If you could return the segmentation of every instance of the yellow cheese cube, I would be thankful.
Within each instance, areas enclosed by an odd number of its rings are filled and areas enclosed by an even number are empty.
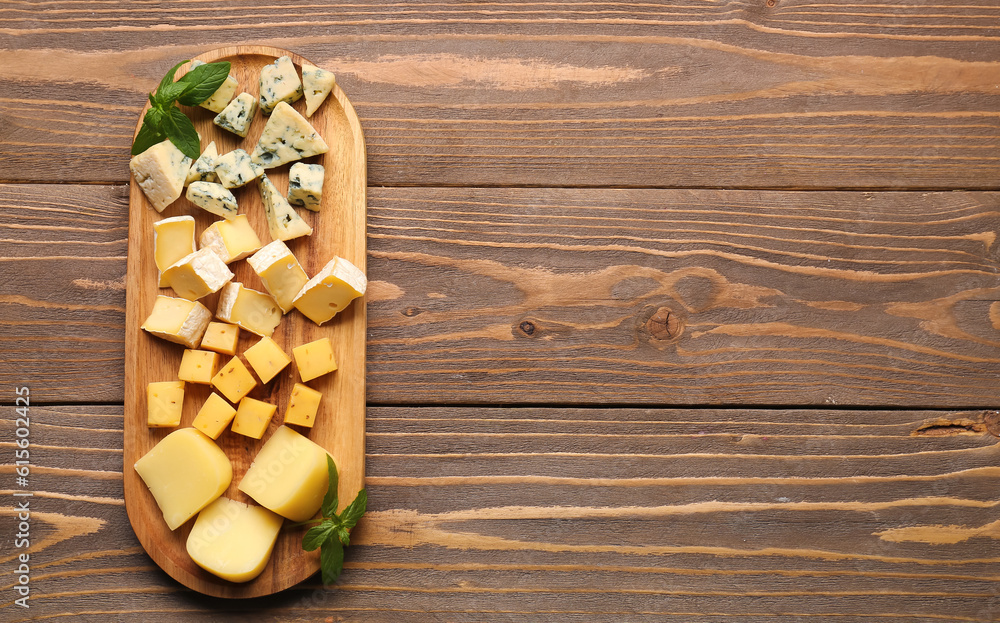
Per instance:
[[[154,260],[159,272],[158,285],[162,288],[169,287],[169,283],[163,278],[163,271],[176,262],[195,251],[195,219],[190,216],[179,216],[160,220],[153,224],[154,236]]]
[[[264,337],[244,352],[244,356],[263,383],[267,383],[291,362],[291,358],[269,337]]]
[[[232,466],[226,455],[210,438],[193,428],[183,428],[169,434],[135,463],[134,468],[148,487],[159,507],[169,528],[173,530],[180,526],[223,493],[232,481]]]
[[[213,439],[217,439],[233,419],[236,414],[237,410],[217,394],[212,392],[192,422],[192,426]]]
[[[159,295],[156,300],[150,314],[140,328],[152,334],[166,340],[184,345],[188,348],[196,348],[207,328],[212,316],[211,312],[203,305],[195,301]]]
[[[313,517],[319,509],[329,486],[329,474],[326,461],[327,454],[326,450],[288,427],[280,426],[262,447],[237,488],[263,506],[293,521],[304,521]]]
[[[200,238],[200,247],[209,248],[214,252],[227,264],[231,263],[248,256],[260,249],[262,245],[260,239],[250,225],[246,215],[240,214],[229,220],[217,221],[204,230]]]
[[[256,439],[260,439],[267,428],[276,410],[276,406],[272,404],[246,397],[240,401],[232,426],[232,432]]]
[[[281,320],[283,315],[280,308],[273,298],[266,294],[245,287],[237,282],[230,282],[223,287],[220,295],[216,314],[217,318],[236,325],[260,336],[270,336]]]
[[[147,426],[152,427],[175,427],[180,424],[182,415],[185,384],[183,380],[149,383],[147,387]]]
[[[314,277],[308,281],[294,299],[293,304],[299,311],[319,325],[332,319],[338,312],[343,310],[354,299],[363,295],[367,286],[367,280],[363,272],[346,259],[335,257]]]
[[[204,350],[209,350],[223,354],[235,356],[240,332],[240,327],[231,324],[219,322],[210,322],[201,341],[200,348]]]
[[[217,389],[232,403],[237,403],[253,389],[257,383],[247,368],[238,357],[233,357],[212,379],[211,384]]]
[[[249,505],[224,497],[220,497],[200,512],[186,541],[186,548],[193,561],[208,572],[229,581],[239,583],[254,579],[263,571],[270,557],[284,518],[262,507]]]
[[[220,257],[211,250],[206,248],[190,254],[179,260],[164,271],[162,277],[177,294],[186,299],[195,300],[217,291],[230,281],[234,275]]]
[[[291,310],[293,300],[308,280],[307,276],[295,256],[281,240],[275,240],[262,248],[248,259],[248,263],[260,278],[265,287],[285,313]]]
[[[289,404],[284,416],[284,424],[292,424],[310,428],[314,425],[320,402],[323,393],[296,382],[291,393]]]
[[[328,337],[293,348],[293,355],[300,374],[301,380],[305,382],[336,370],[337,366],[334,356],[332,345]]]
[[[212,379],[217,372],[221,362],[220,354],[210,351],[186,349],[183,354],[178,374],[178,378],[183,381],[202,384],[211,384]]]

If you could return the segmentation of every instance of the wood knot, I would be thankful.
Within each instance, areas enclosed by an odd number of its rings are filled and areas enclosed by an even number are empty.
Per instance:
[[[413,317],[420,314],[426,311],[418,307],[409,307],[401,311],[402,315],[409,317]]]
[[[527,336],[531,336],[536,332],[536,327],[530,320],[524,320],[517,326],[521,333]]]
[[[776,0],[766,0],[766,6],[769,7],[773,7],[777,4]]]
[[[652,339],[661,341],[672,340],[680,336],[683,329],[683,323],[680,317],[668,307],[659,307],[650,317],[646,322],[645,327]]]

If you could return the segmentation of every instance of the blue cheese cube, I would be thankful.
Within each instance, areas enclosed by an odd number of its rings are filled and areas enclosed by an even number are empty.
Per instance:
[[[267,169],[276,167],[286,163],[327,152],[330,148],[309,122],[285,102],[280,102],[275,108],[265,127],[251,157],[253,161]]]
[[[297,162],[290,167],[287,199],[290,204],[301,206],[313,211],[319,211],[321,202],[325,168],[318,164],[308,164]]]
[[[256,99],[248,93],[244,92],[239,95],[226,106],[224,110],[215,117],[213,121],[216,125],[241,137],[246,136],[256,111]]]
[[[313,230],[294,210],[265,174],[258,179],[258,184],[264,206],[266,219],[272,239],[284,241],[311,234]]]
[[[183,192],[186,178],[192,162],[190,158],[186,156],[175,146],[168,139],[149,148],[145,151],[131,158],[129,166],[135,180],[156,212],[161,212],[178,198]]]
[[[306,102],[306,116],[310,117],[326,99],[335,83],[335,75],[331,72],[312,65],[303,63],[302,68],[302,77],[303,89]]]
[[[234,195],[227,189],[220,184],[212,182],[198,181],[191,183],[188,187],[186,198],[200,208],[229,220],[234,219],[238,213],[238,206]]]
[[[217,158],[215,172],[222,186],[229,189],[240,187],[259,177],[263,174],[263,168],[253,162],[247,152],[241,149],[236,149]]]
[[[270,114],[279,102],[293,103],[303,96],[303,87],[294,65],[288,56],[282,56],[273,63],[262,68],[259,81],[260,105],[263,114]]]
[[[216,158],[218,157],[218,152],[214,141],[211,141],[197,160],[191,165],[186,180],[187,184],[198,181],[205,181],[212,182],[217,181],[217,177],[214,171]]]
[[[230,74],[223,83],[210,97],[199,105],[215,113],[221,113],[232,99],[238,87],[238,81]],[[203,61],[195,60],[191,62],[191,69],[205,64]]]

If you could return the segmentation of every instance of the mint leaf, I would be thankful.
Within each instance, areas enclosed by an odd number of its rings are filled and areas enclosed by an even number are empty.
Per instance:
[[[167,136],[178,149],[187,156],[196,160],[200,155],[200,139],[190,119],[178,108],[171,106],[162,120],[163,129]]]
[[[305,551],[313,551],[322,545],[336,533],[337,527],[331,519],[326,519],[319,525],[311,527],[304,536],[302,546]]]
[[[325,585],[333,584],[342,572],[344,555],[343,547],[338,539],[331,539],[324,543],[321,549],[320,558],[322,580]]]
[[[140,154],[154,145],[163,141],[167,137],[159,129],[145,123],[140,129],[133,143],[131,154],[136,155]]]
[[[347,529],[353,528],[361,517],[366,512],[367,500],[367,494],[366,489],[362,489],[358,494],[354,501],[341,513],[340,518],[342,525]]]
[[[327,455],[327,463],[329,475],[329,486],[321,506],[323,519],[320,524],[309,529],[303,537],[303,549],[310,552],[320,547],[320,560],[323,584],[333,584],[342,571],[344,554],[343,549],[350,541],[350,530],[367,510],[367,490],[362,489],[351,504],[341,514],[337,516],[339,476],[336,465],[331,456]]]
[[[231,64],[227,62],[217,62],[198,66],[183,76],[178,82],[185,84],[185,91],[176,99],[180,104],[192,106],[200,104],[212,96],[225,81],[229,75]]]
[[[338,527],[336,530],[336,535],[344,547],[349,546],[350,542],[349,533],[347,529],[343,527]]]
[[[177,70],[184,64],[188,62],[188,60],[183,60],[176,65],[167,72],[159,84],[156,91],[156,102],[157,102],[164,106],[168,105],[174,101],[175,97],[168,100],[164,99],[163,90],[173,83],[174,85],[174,76]]]
[[[332,458],[328,453],[327,461],[329,476],[329,486],[322,503],[321,512],[324,517],[332,517],[336,514],[339,504],[338,492],[339,484],[339,480],[338,471]]]

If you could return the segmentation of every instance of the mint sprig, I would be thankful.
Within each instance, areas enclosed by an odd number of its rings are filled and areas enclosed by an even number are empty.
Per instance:
[[[318,524],[311,527],[304,535],[302,545],[304,550],[313,551],[320,547],[320,559],[322,580],[325,585],[333,584],[342,572],[344,556],[343,548],[349,545],[349,533],[366,511],[367,503],[367,490],[362,489],[352,503],[338,515],[336,512],[339,505],[338,491],[339,479],[337,468],[332,458],[327,454],[327,460],[329,475],[329,487],[321,506],[321,514],[323,518]]]
[[[228,77],[231,67],[230,62],[219,62],[204,64],[189,71],[176,82],[174,76],[179,67],[189,61],[185,59],[170,69],[162,79],[155,92],[149,95],[150,107],[144,116],[143,123],[133,143],[131,154],[136,155],[167,138],[186,156],[196,160],[200,154],[200,140],[192,122],[175,104],[179,103],[188,106],[198,105],[212,96]]]

